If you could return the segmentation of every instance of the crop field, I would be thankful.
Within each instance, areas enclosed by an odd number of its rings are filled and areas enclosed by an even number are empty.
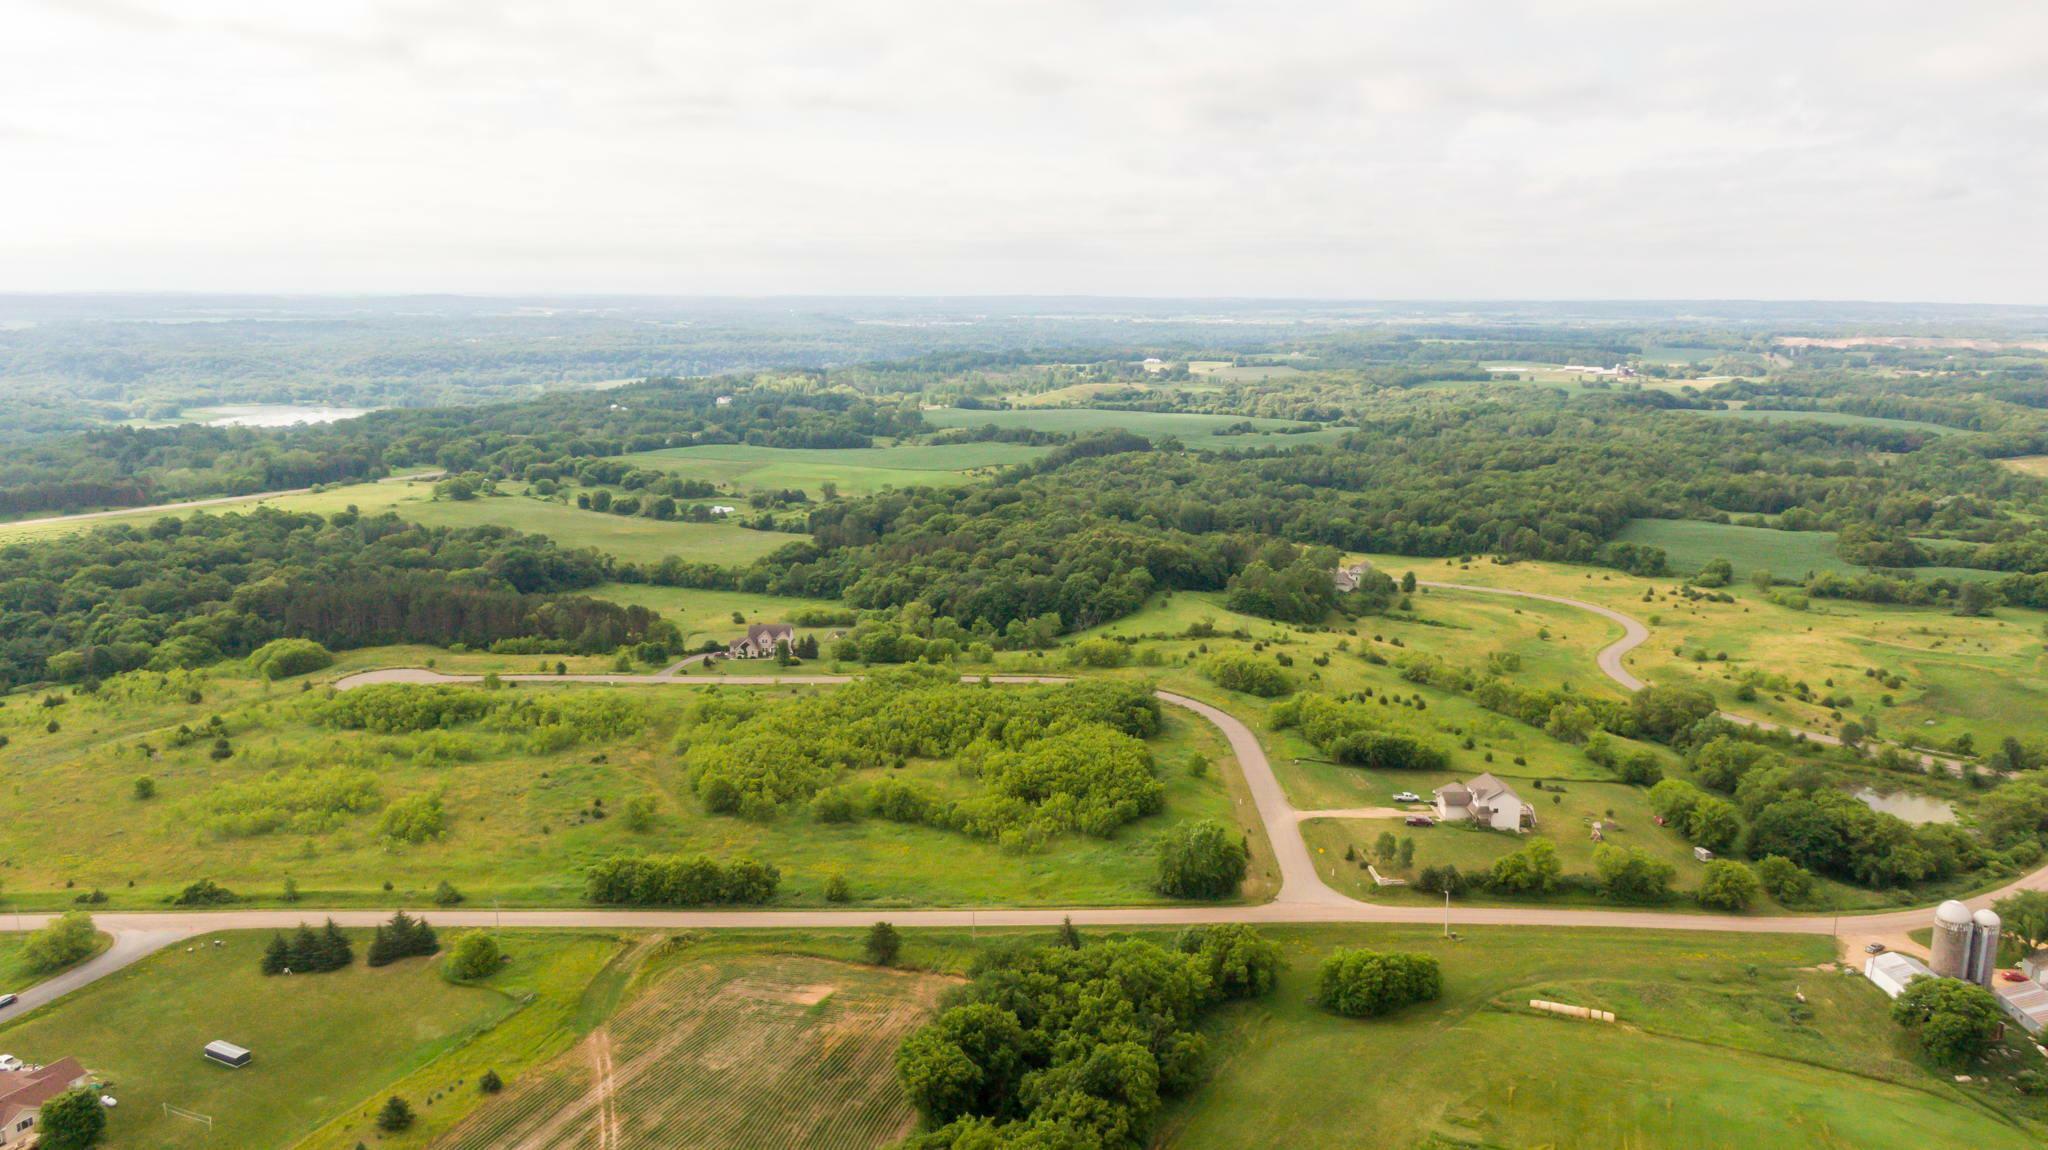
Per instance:
[[[1037,408],[989,411],[958,409],[926,410],[925,421],[937,427],[1020,427],[1065,434],[1079,434],[1107,430],[1122,430],[1153,438],[1175,436],[1191,448],[1225,450],[1296,445],[1329,442],[1349,433],[1349,429],[1325,428],[1293,434],[1280,434],[1280,429],[1304,425],[1273,419],[1249,419],[1256,431],[1251,434],[1217,435],[1219,429],[1248,421],[1244,417],[1190,413],[1129,411],[1083,408]]]
[[[76,1055],[121,1102],[109,1116],[109,1147],[156,1150],[208,1146],[205,1128],[164,1113],[164,1103],[213,1118],[212,1145],[255,1148],[291,1146],[337,1112],[376,1101],[391,1084],[464,1044],[478,1042],[519,1014],[525,991],[544,986],[590,953],[609,953],[611,944],[572,934],[516,936],[512,966],[483,986],[459,986],[442,979],[437,960],[415,958],[372,970],[360,961],[363,933],[357,933],[358,962],[342,971],[296,977],[264,977],[257,960],[270,935],[264,932],[232,932],[195,940],[191,948],[172,947],[0,1030],[0,1048],[35,1062]],[[200,1057],[205,1043],[222,1038],[252,1049],[256,1058],[241,1070],[222,1067]],[[426,1097],[412,1102],[427,1114]]]
[[[770,1146],[830,1150],[883,1146],[908,1132],[914,1116],[894,1076],[894,1053],[903,1036],[929,1016],[950,979],[798,956],[744,957],[683,965],[652,977],[631,1002],[575,1049],[476,1114],[441,1143],[451,1150],[531,1150],[562,1146],[593,1146],[616,1150],[685,1146],[713,1150]]]
[[[1158,1146],[1206,1150],[1326,1144],[1329,1131],[1370,1131],[1370,1145],[1391,1150],[1433,1150],[1450,1146],[1780,1148],[1906,1150],[1944,1141],[2001,1148],[2039,1145],[2044,1130],[2036,1106],[1991,1083],[1957,1084],[1924,1069],[1907,1056],[1883,995],[1857,976],[1815,969],[1833,957],[1827,938],[1457,927],[1461,942],[1422,927],[1268,928],[1283,945],[1287,966],[1271,996],[1225,1007],[1209,1026],[1214,1070],[1200,1091],[1170,1108]],[[1316,963],[1337,944],[1425,952],[1444,963],[1443,999],[1378,1021],[1344,1020],[1310,1004]],[[1525,1007],[1532,997],[1612,1009],[1620,1018],[1613,1026],[1537,1015]]]
[[[477,901],[497,899],[508,905],[581,905],[586,865],[620,852],[751,854],[782,868],[782,905],[823,905],[823,885],[836,872],[852,883],[857,905],[1107,905],[1162,901],[1151,889],[1151,839],[1182,818],[1214,817],[1258,829],[1214,728],[1170,710],[1165,731],[1150,743],[1166,787],[1166,808],[1106,838],[1061,834],[1042,851],[1021,856],[955,832],[882,820],[827,826],[800,814],[763,822],[705,814],[677,765],[673,737],[707,687],[521,686],[520,690],[616,699],[633,710],[630,734],[539,746],[527,734],[471,724],[406,735],[337,730],[318,721],[325,693],[234,677],[235,663],[201,674],[125,676],[56,709],[59,730],[45,731],[49,711],[23,706],[0,708],[13,807],[20,815],[0,831],[7,895],[16,906],[62,908],[79,892],[101,889],[112,907],[155,907],[195,878],[210,877],[249,901],[276,903],[289,876],[306,900],[339,906],[419,905],[445,879]],[[382,834],[380,811],[394,803],[438,795],[447,819],[443,836],[406,845]],[[951,794],[968,785],[950,762],[915,760],[897,774]],[[177,727],[203,725],[220,714],[233,753],[217,761],[206,738],[179,744]],[[415,648],[352,653],[350,665],[419,665]],[[655,815],[638,831],[615,814],[637,797],[653,800]],[[1192,752],[1217,768],[1195,778],[1180,768]],[[153,781],[152,797],[136,798],[130,783],[145,774]],[[91,820],[77,817],[87,794],[103,795]],[[500,656],[502,670],[532,670],[525,657]],[[462,656],[474,670],[486,656]]]
[[[891,487],[955,485],[1003,466],[1030,461],[1050,448],[1020,444],[972,442],[946,445],[917,445],[859,449],[781,449],[735,444],[666,449],[618,457],[629,464],[748,490],[802,489],[816,496],[824,483],[833,483],[842,496],[866,495]]]

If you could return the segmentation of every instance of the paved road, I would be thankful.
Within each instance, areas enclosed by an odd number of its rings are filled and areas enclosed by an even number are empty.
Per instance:
[[[307,487],[238,495],[233,495],[138,507],[118,508],[94,512],[0,522],[0,532],[16,528],[52,525],[197,509],[250,502],[311,493],[314,489]],[[375,482],[383,483],[436,479],[443,475],[443,470],[386,477]]]
[[[1652,911],[1501,907],[1380,905],[1358,902],[1324,884],[1298,826],[1304,818],[1366,815],[1369,811],[1302,811],[1293,809],[1252,729],[1212,704],[1160,690],[1161,701],[1191,711],[1219,727],[1233,750],[1275,854],[1282,885],[1273,901],[1255,906],[915,910],[671,911],[649,910],[426,910],[438,925],[634,929],[863,927],[883,918],[900,927],[1052,926],[1069,917],[1079,925],[1181,925],[1206,922],[1289,923],[1390,923],[1591,928],[1826,934],[1846,925],[1855,939],[1899,937],[1929,921],[1925,908],[1870,915],[1738,916]],[[113,948],[90,963],[28,990],[9,1014],[33,1008],[173,944],[217,930],[280,929],[330,916],[343,926],[369,926],[389,917],[391,910],[306,910],[220,910],[185,913],[120,912],[95,915],[97,924],[116,938]],[[852,681],[851,677],[821,674],[729,676],[662,674],[503,675],[505,681],[584,682],[624,685],[829,685]],[[1567,598],[1499,589],[1430,582],[1431,587],[1540,599],[1583,608],[1623,624],[1625,636],[1599,653],[1600,666],[1619,683],[1640,687],[1619,661],[1648,636],[1641,624],[1618,612]],[[395,668],[356,673],[336,681],[339,690],[381,683],[474,683],[483,678],[416,668]],[[1968,902],[1977,908],[2019,889],[2048,889],[2048,867]],[[0,929],[35,929],[53,915],[20,915],[0,920]],[[1026,684],[1066,682],[1059,676],[995,675],[991,682]]]

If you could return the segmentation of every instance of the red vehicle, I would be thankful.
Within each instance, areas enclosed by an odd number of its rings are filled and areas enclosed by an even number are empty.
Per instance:
[[[1430,827],[1435,825],[1435,821],[1432,817],[1423,815],[1413,815],[1405,819],[1406,825],[1418,827]]]
[[[2009,982],[2021,982],[2026,981],[2026,977],[2022,972],[2015,970],[2006,970],[2001,972],[2001,978]]]

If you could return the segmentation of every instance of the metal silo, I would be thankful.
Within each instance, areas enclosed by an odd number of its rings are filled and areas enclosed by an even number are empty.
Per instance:
[[[1995,912],[1987,908],[1978,910],[1973,917],[1973,935],[1969,979],[1987,988],[1991,987],[1996,974],[2002,920]]]
[[[1971,968],[1975,925],[1970,910],[1959,900],[1947,900],[1936,909],[1932,940],[1930,967],[1936,976],[1974,981]]]

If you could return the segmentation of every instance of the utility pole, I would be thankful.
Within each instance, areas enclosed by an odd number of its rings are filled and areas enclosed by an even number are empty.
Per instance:
[[[1444,893],[1445,903],[1444,937],[1448,940],[1451,936],[1450,924],[1451,904],[1451,897],[1450,893],[1447,889]]]

